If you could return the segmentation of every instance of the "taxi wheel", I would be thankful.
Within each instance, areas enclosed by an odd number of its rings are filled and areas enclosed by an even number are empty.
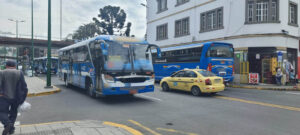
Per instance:
[[[165,91],[169,91],[169,87],[167,83],[165,81],[162,85],[162,90]]]
[[[192,87],[191,91],[192,95],[197,96],[199,96],[201,93],[200,89],[198,89],[200,88],[195,86],[193,87]]]

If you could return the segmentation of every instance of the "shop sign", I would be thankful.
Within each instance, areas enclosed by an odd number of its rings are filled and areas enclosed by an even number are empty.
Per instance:
[[[278,54],[278,62],[282,62],[283,58],[283,54],[280,50],[277,54]]]
[[[258,84],[259,82],[259,74],[257,73],[249,73],[249,84]]]

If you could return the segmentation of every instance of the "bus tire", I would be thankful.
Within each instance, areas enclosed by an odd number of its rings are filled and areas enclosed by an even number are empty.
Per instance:
[[[162,85],[162,90],[165,91],[169,91],[170,90],[168,84],[165,82],[163,82]]]
[[[70,85],[67,80],[67,77],[65,75],[64,79],[65,85],[68,89],[70,86]]]
[[[191,89],[191,92],[193,96],[199,96],[201,93],[201,91],[199,87],[195,86],[194,85]]]
[[[87,93],[90,97],[95,98],[97,97],[93,90],[93,83],[89,80],[91,79],[88,79],[86,85],[87,83],[86,88]]]

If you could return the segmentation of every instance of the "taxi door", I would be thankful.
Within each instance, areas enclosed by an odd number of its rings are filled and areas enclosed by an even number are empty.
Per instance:
[[[182,87],[183,83],[182,85],[182,79],[184,75],[184,71],[181,71],[175,74],[175,75],[171,77],[170,84],[171,82],[170,87],[172,89],[176,89],[180,90],[184,88],[182,88],[183,86]]]
[[[195,81],[197,81],[197,74],[193,72],[195,71],[185,71],[184,77],[182,79],[182,87],[183,89],[181,90],[187,91],[191,91],[191,87],[194,85]]]

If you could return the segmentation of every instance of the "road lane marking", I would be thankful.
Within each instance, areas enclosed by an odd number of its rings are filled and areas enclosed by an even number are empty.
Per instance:
[[[146,98],[155,100],[159,101],[163,101],[161,99],[153,97],[140,94],[136,96],[140,96]]]
[[[105,125],[110,125],[108,126],[118,127],[124,129],[134,135],[143,135],[141,132],[128,126],[121,124],[110,122],[106,121],[102,123]]]
[[[294,107],[282,105],[273,104],[260,102],[247,100],[236,98],[221,96],[215,96],[216,98],[228,100],[241,102],[246,103],[259,105],[264,106],[283,109],[294,111],[299,111],[300,113],[300,108],[296,107]]]
[[[169,132],[181,134],[188,135],[197,135],[199,134],[193,133],[185,132],[172,129],[160,128],[155,128],[158,130]]]
[[[286,92],[287,94],[300,95],[300,93],[292,92]]]
[[[162,135],[153,130],[141,124],[136,121],[132,120],[127,120],[130,122],[138,126],[151,133],[154,135]]]

